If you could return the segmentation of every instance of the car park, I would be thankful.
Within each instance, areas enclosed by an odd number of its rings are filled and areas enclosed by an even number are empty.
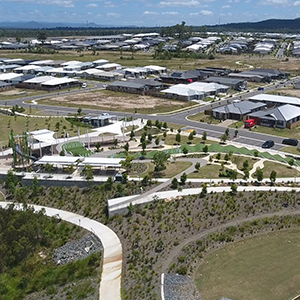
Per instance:
[[[274,141],[272,140],[267,140],[267,141],[263,143],[262,148],[270,148],[274,146]]]
[[[284,139],[282,142],[282,144],[294,146],[297,146],[298,144],[298,140],[296,139],[290,138],[288,139]]]

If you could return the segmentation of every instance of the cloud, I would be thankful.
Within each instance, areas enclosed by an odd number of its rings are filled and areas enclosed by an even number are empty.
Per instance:
[[[200,2],[196,0],[184,0],[180,1],[176,0],[172,1],[173,0],[164,0],[166,1],[162,1],[157,5],[160,7],[181,7],[179,6],[191,7],[200,6]]]
[[[259,4],[262,5],[280,5],[287,6],[291,5],[291,2],[288,0],[262,0],[264,1],[260,1]]]
[[[89,3],[91,4],[87,4],[86,7],[91,8],[97,8],[98,6],[98,4],[94,3]]]
[[[205,10],[201,10],[200,14],[201,12],[201,15],[207,16],[209,16],[213,15],[213,12],[211,11]]]
[[[143,15],[146,16],[151,16],[158,15],[158,13],[153,11],[144,11]]]
[[[38,0],[37,3],[37,4],[42,5],[56,5],[62,7],[71,8],[75,6],[73,2],[74,1],[68,0],[62,0],[64,1],[58,0]]]
[[[231,8],[231,5],[223,5],[222,7],[223,9],[227,9]]]
[[[300,6],[300,1],[296,1],[296,3],[295,1],[293,5],[296,6]]]
[[[115,18],[119,18],[121,15],[117,13],[107,13],[106,16],[110,18],[111,17]]]
[[[163,15],[178,15],[179,13],[178,12],[170,11],[168,12],[162,12]]]
[[[104,6],[107,7],[116,7],[118,6],[114,3],[110,1],[106,1],[105,3],[104,1]]]

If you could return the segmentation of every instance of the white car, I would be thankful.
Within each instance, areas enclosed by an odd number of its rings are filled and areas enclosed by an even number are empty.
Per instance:
[[[86,88],[87,86],[87,84],[86,83],[82,83],[82,88]]]

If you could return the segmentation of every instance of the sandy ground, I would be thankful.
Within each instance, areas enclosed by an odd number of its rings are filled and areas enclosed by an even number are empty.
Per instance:
[[[294,97],[300,97],[300,90],[298,89],[281,89],[277,91],[281,92],[280,93],[284,95],[287,94]]]
[[[168,107],[179,106],[180,102],[167,99],[151,97],[151,96],[134,95],[128,94],[120,96],[119,94],[113,95],[108,95],[103,92],[91,92],[91,93],[63,96],[57,96],[49,99],[57,102],[74,104],[77,105],[86,105],[106,107],[133,109],[136,108],[150,108],[162,106],[170,106]]]

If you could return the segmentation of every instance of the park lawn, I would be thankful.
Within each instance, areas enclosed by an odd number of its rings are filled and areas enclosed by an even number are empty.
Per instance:
[[[217,119],[216,119],[209,115],[205,115],[204,112],[203,112],[188,116],[188,119],[192,121],[202,122],[210,124],[218,124],[221,122]]]
[[[300,172],[293,168],[288,167],[290,166],[280,164],[278,163],[267,161],[265,162],[264,163],[264,167],[262,170],[265,178],[269,178],[270,176],[270,174],[273,170],[276,171],[278,179],[280,177],[298,177],[300,176]]]
[[[260,133],[272,135],[279,136],[286,138],[293,138],[297,139],[299,138],[300,130],[300,126],[298,126],[292,129],[285,128],[285,129],[276,128],[272,128],[263,126],[256,126],[256,128],[254,128],[250,129],[254,132],[258,132]]]
[[[22,135],[26,131],[31,131],[43,129],[48,129],[54,131],[56,130],[56,123],[59,123],[59,130],[57,134],[57,138],[63,137],[63,127],[66,127],[65,131],[69,133],[69,136],[73,136],[77,135],[77,126],[74,126],[72,131],[71,124],[67,122],[64,118],[33,118],[17,116],[9,116],[0,114],[0,122],[1,126],[0,135],[0,142],[3,142],[3,147],[8,145],[8,141],[11,130],[13,130],[14,135]]]
[[[192,144],[198,144],[202,142],[202,139],[200,138],[195,138],[194,136],[193,140],[190,141],[188,138],[188,136],[181,134],[181,140],[179,144],[181,145],[185,145],[186,144],[189,142]],[[169,145],[177,145],[178,143],[176,141],[176,134],[167,134],[167,135],[164,141],[164,144]]]
[[[225,179],[228,177],[219,177],[219,174],[221,170],[221,165],[211,164],[207,164],[199,169],[199,172],[195,171],[192,173],[188,174],[188,178],[192,178],[209,179]],[[238,173],[237,176],[238,180],[242,178],[242,175]],[[224,167],[225,171],[227,169],[225,165]]]
[[[249,170],[251,170],[253,167],[254,163],[256,163],[258,159],[252,157],[248,157],[242,156],[234,155],[231,157],[231,161],[236,164],[239,170],[242,170],[243,168],[243,163],[246,161],[248,161],[249,166]]]
[[[158,173],[156,172],[154,172],[154,164],[150,162],[147,163],[148,167],[148,170],[140,175],[142,177],[146,176],[144,175],[149,175],[153,177],[154,178],[171,178],[182,172],[188,168],[192,165],[192,163],[187,161],[176,161],[174,162],[168,162],[166,165],[166,169]]]
[[[298,155],[300,155],[300,152],[297,150],[300,149],[300,148],[296,147],[288,146],[285,147],[280,149],[280,151],[293,154]]]
[[[247,238],[242,241],[230,244],[212,253],[202,261],[197,272],[195,282],[200,292],[203,299],[214,300],[219,300],[223,297],[231,299],[278,300],[289,299],[299,294],[299,265],[300,253],[299,249],[300,239],[300,229],[290,229],[257,236],[251,238]]]

